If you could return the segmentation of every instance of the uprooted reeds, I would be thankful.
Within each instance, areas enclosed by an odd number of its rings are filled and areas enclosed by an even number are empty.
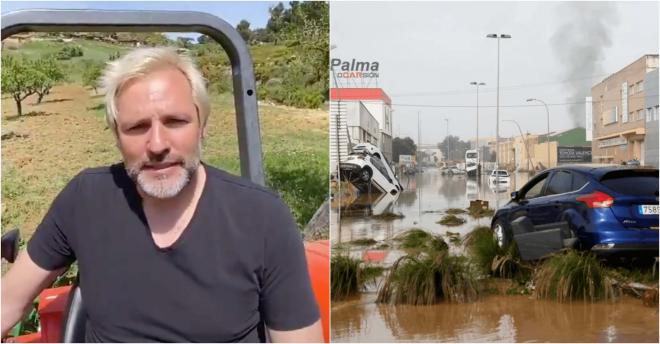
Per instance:
[[[610,279],[608,271],[593,254],[571,250],[553,256],[544,262],[536,271],[534,275],[535,293],[537,298],[555,299],[560,302],[576,300],[596,301],[606,299],[615,299],[615,290]]]
[[[352,258],[344,254],[334,254],[331,260],[331,300],[341,300],[356,294],[370,282],[374,282],[378,276],[382,274],[384,270],[383,267],[371,266],[358,259]]]
[[[404,249],[410,253],[417,253],[423,251],[440,251],[447,250],[448,246],[441,236],[432,234],[421,229],[414,228],[405,232],[400,236],[396,240],[401,242],[400,248]]]
[[[440,224],[447,226],[458,226],[463,224],[467,221],[466,220],[462,218],[452,214],[448,214],[440,218],[442,219],[436,222]]]
[[[522,263],[518,253],[517,246],[513,243],[504,248],[499,247],[490,228],[482,226],[476,228],[465,237],[463,241],[469,252],[475,265],[480,269],[482,273],[491,275],[495,277],[509,278],[516,277],[520,279],[526,279],[530,272],[531,268]]]
[[[447,250],[431,252],[424,252],[418,255],[407,255],[397,260],[391,268],[378,294],[377,303],[383,303],[425,305],[435,304],[443,300],[451,302],[469,302],[475,300],[478,296],[477,284],[469,270],[469,264],[464,257],[448,255]]]

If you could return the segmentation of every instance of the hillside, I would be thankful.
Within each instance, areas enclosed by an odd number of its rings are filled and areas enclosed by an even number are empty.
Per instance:
[[[107,60],[109,55],[117,51],[123,52],[129,48],[93,41],[77,41],[83,47],[84,55],[64,62],[70,70],[68,83],[56,86],[41,104],[35,104],[36,97],[32,96],[24,101],[23,110],[26,115],[17,118],[15,104],[11,98],[2,94],[2,232],[19,226],[24,236],[30,235],[46,212],[51,202],[67,181],[84,168],[114,163],[120,160],[111,132],[105,127],[103,97],[79,85],[80,72],[76,72],[77,63],[82,59]],[[328,118],[325,110],[301,109],[260,102],[260,123],[268,184],[281,193],[292,209],[300,227],[304,224],[327,196],[328,132]],[[210,164],[238,174],[239,166],[233,98],[231,93],[214,93],[212,97],[212,112],[209,121],[209,134],[205,144],[203,159]],[[45,53],[57,51],[63,43],[55,42],[37,41],[24,44],[19,50],[6,50],[10,54],[23,54],[35,57]],[[255,64],[264,63],[274,54],[279,56],[285,48],[269,45],[252,47]]]

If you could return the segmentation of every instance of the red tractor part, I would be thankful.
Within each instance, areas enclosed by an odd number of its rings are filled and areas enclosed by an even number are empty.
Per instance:
[[[328,240],[318,241],[305,243],[305,250],[308,268],[313,290],[320,310],[323,330],[324,342],[329,343],[329,325],[330,293],[330,270],[329,261],[330,249]]]

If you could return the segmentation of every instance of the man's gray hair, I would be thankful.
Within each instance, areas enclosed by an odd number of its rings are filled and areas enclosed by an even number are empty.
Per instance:
[[[157,69],[164,67],[174,67],[181,71],[186,77],[191,85],[193,100],[197,108],[201,128],[205,128],[210,110],[209,98],[206,87],[206,81],[189,56],[178,52],[176,48],[168,47],[136,48],[124,56],[112,62],[108,63],[101,81],[101,85],[105,91],[106,109],[106,120],[108,125],[117,137],[117,108],[116,99],[125,83],[130,80],[144,76]]]

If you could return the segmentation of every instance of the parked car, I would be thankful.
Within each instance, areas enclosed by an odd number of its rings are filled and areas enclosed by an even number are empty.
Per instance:
[[[489,182],[491,182],[495,184],[500,184],[509,183],[510,181],[510,175],[507,170],[496,169],[490,172],[492,173],[489,176]]]
[[[554,168],[541,172],[517,191],[512,192],[510,201],[496,212],[491,223],[491,228],[499,246],[505,246],[515,240],[522,256],[533,259],[563,248],[572,247],[583,250],[589,250],[601,256],[607,256],[616,253],[637,256],[641,254],[658,255],[659,232],[658,207],[658,169],[629,167],[618,165],[573,165]]]
[[[378,148],[371,144],[366,143],[362,143],[354,146],[352,153],[344,160],[340,162],[340,172],[342,180],[348,180],[362,192],[374,191],[388,193],[395,195],[403,189],[386,158],[382,154]],[[370,188],[370,186],[375,186],[375,188]]]
[[[448,174],[451,175],[465,175],[466,173],[466,171],[462,169],[458,169],[460,168],[453,166],[455,167],[450,167],[449,170]]]

